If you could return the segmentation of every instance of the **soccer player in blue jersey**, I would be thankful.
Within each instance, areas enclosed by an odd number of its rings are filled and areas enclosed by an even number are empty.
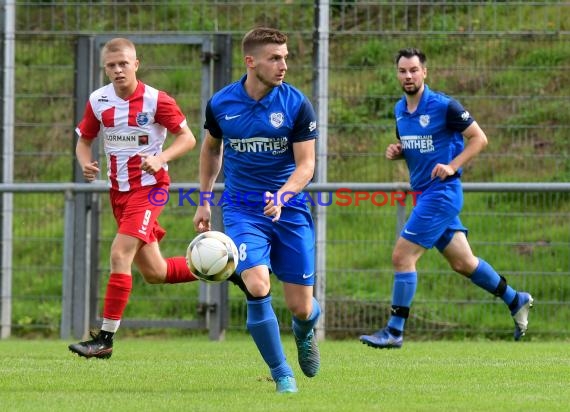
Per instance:
[[[320,356],[314,332],[314,327],[320,314],[320,306],[312,294],[315,281],[314,264],[314,250],[315,236],[312,218],[306,202],[296,201],[313,176],[315,163],[315,140],[318,134],[315,112],[310,102],[299,90],[284,82],[287,66],[287,36],[279,31],[271,28],[255,28],[244,36],[242,43],[246,73],[240,80],[215,93],[207,104],[205,126],[206,132],[200,155],[200,190],[210,194],[223,162],[225,185],[222,204],[225,232],[235,241],[239,251],[239,261],[236,272],[231,279],[245,292],[247,303],[247,327],[276,384],[277,393],[289,393],[298,391],[293,371],[286,359],[281,341],[278,321],[272,307],[270,289],[270,272],[282,282],[286,304],[293,316],[292,328],[298,351],[298,362],[304,374],[309,377],[315,376],[320,366]],[[208,201],[198,206],[194,219],[195,229],[200,232],[210,230],[211,205]]]
[[[530,293],[515,291],[507,282],[489,263],[473,254],[467,239],[467,230],[460,221],[459,214],[463,204],[463,196],[461,183],[462,167],[487,146],[487,137],[481,128],[459,102],[443,94],[432,91],[424,82],[427,75],[426,56],[420,49],[408,48],[399,51],[396,57],[397,75],[405,96],[395,104],[396,131],[399,142],[387,146],[386,157],[390,160],[405,159],[409,170],[411,185],[414,191],[422,192],[394,247],[392,261],[395,273],[393,288],[391,316],[386,327],[373,334],[360,336],[360,341],[374,348],[400,348],[403,343],[404,326],[409,314],[417,283],[416,263],[426,250],[436,247],[449,263],[453,270],[468,278],[476,285],[502,299],[509,309],[515,325],[514,338],[517,342],[527,331],[529,310],[534,302]]]

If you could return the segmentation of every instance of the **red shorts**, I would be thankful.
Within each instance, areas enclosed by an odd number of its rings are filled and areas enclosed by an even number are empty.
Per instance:
[[[159,224],[157,220],[165,205],[156,205],[149,201],[149,196],[152,190],[164,190],[168,191],[169,184],[158,184],[151,186],[145,186],[129,192],[123,192],[111,189],[110,192],[110,201],[114,216],[118,226],[117,233],[123,234],[137,238],[146,243],[159,242],[164,236],[166,232]]]

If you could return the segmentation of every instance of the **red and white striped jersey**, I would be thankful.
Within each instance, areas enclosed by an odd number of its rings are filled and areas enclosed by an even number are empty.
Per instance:
[[[164,164],[162,170],[153,176],[141,170],[142,158],[137,154],[157,155],[161,153],[168,131],[174,134],[187,124],[186,119],[175,100],[164,92],[148,86],[139,80],[136,91],[126,100],[117,96],[111,83],[91,93],[83,117],[75,131],[81,138],[92,139],[101,136],[104,140],[104,149],[107,160],[107,174],[111,188],[121,191],[129,191],[144,186],[169,182],[168,165]]]

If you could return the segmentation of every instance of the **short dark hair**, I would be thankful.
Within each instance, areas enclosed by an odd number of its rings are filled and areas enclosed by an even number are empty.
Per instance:
[[[265,27],[257,27],[246,33],[242,41],[242,50],[245,55],[252,54],[257,47],[269,44],[277,44],[279,45],[286,44],[288,39],[287,35],[276,29]]]
[[[427,63],[427,58],[424,52],[417,48],[402,48],[404,49],[400,49],[396,55],[395,59],[395,63],[398,64],[399,60],[403,57],[407,58],[411,58],[415,56],[417,56],[422,66],[425,66],[426,61]]]

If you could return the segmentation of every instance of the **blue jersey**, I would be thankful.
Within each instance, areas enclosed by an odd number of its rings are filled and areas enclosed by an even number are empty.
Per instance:
[[[448,96],[430,90],[427,85],[424,85],[424,91],[418,106],[414,113],[409,113],[405,96],[395,104],[396,130],[397,136],[402,145],[404,155],[410,174],[410,184],[415,191],[425,191],[434,182],[438,183],[440,179],[431,179],[431,172],[437,163],[448,164],[464,149],[464,139],[461,133],[475,121],[460,103]],[[460,178],[462,171],[460,167],[455,176]]]
[[[223,139],[225,187],[224,197],[231,203],[242,200],[245,205],[256,204],[263,205],[263,194],[268,191],[274,193],[283,186],[296,167],[293,152],[293,143],[315,139],[318,135],[315,111],[307,98],[297,89],[286,83],[274,88],[259,101],[252,99],[244,89],[245,75],[241,80],[228,85],[213,95],[207,105],[204,126],[214,138]]]

